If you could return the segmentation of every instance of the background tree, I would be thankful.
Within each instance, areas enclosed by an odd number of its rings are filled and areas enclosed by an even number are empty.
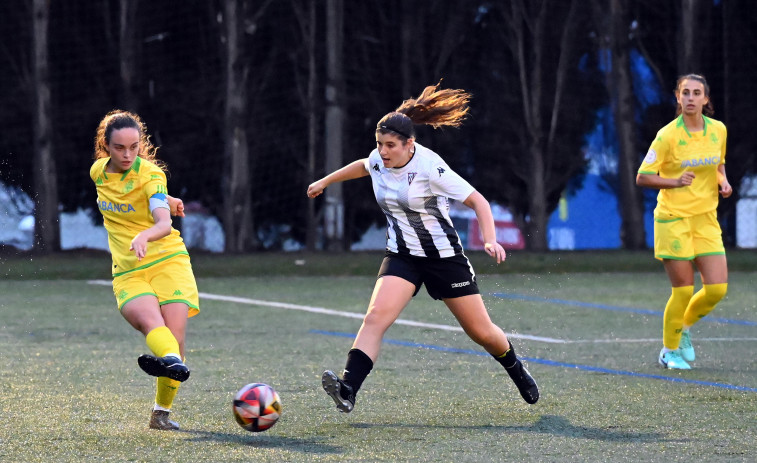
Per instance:
[[[302,46],[291,50],[291,57],[296,77],[297,91],[302,108],[307,116],[307,154],[304,169],[304,183],[309,184],[316,180],[317,149],[319,124],[319,99],[317,95],[318,72],[317,63],[317,32],[319,23],[315,2],[307,1],[292,0],[292,9],[297,20],[297,32],[301,37]],[[303,209],[307,211],[306,215],[305,246],[310,252],[316,250],[318,238],[318,216],[316,212],[316,203],[303,195]],[[303,67],[300,63],[306,63]],[[304,72],[300,69],[305,67]]]
[[[617,180],[613,183],[617,185],[618,205],[621,216],[621,246],[626,249],[642,249],[646,247],[646,240],[644,222],[644,205],[641,191],[634,183],[639,164],[638,135],[635,102],[630,54],[632,49],[631,40],[633,33],[630,11],[630,0],[600,0],[594,2],[594,19],[599,31],[599,52],[608,59],[604,67],[606,88],[610,101],[618,144],[617,163]]]
[[[325,140],[326,172],[332,172],[342,167],[343,161],[344,123],[345,113],[344,102],[343,47],[344,41],[343,20],[343,0],[326,0],[326,64],[327,62],[325,89]],[[335,183],[325,190],[323,212],[325,247],[330,250],[345,250],[344,217],[344,203],[341,183]]]
[[[547,220],[571,177],[582,170],[586,163],[581,147],[581,140],[593,112],[592,98],[582,98],[590,92],[591,76],[580,72],[578,68],[579,59],[589,50],[588,35],[577,26],[584,23],[589,12],[584,2],[571,1],[565,15],[553,15],[558,2],[514,0],[500,9],[505,21],[500,27],[499,41],[508,45],[510,53],[508,60],[500,69],[513,68],[508,80],[502,79],[494,88],[510,93],[498,103],[509,109],[512,114],[502,114],[500,121],[506,125],[507,137],[496,139],[502,153],[487,172],[494,187],[492,198],[501,200],[513,209],[516,220],[524,231],[528,248],[535,251],[547,251]]]
[[[58,183],[56,165],[53,150],[53,140],[54,134],[50,74],[48,52],[48,27],[50,15],[49,0],[33,0],[33,78],[34,100],[34,168],[35,236],[36,250],[43,252],[60,251],[60,232],[58,218]]]

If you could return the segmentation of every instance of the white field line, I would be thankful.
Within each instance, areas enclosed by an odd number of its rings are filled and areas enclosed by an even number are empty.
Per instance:
[[[359,319],[364,319],[364,313],[360,313],[341,311],[319,307],[261,300],[232,296],[220,295],[201,292],[199,294],[200,298],[241,304],[280,308],[280,309],[295,310],[313,313]],[[462,327],[447,325],[426,323],[403,319],[396,319],[395,324],[448,331],[459,332],[463,332]],[[559,339],[521,334],[511,333],[506,335],[515,339],[524,339],[548,343],[564,344],[569,341]],[[112,286],[112,282],[107,280],[89,280],[88,284],[107,286]]]
[[[199,296],[204,299],[244,304],[293,310],[358,319],[364,319],[364,313],[349,312],[319,307],[254,299],[232,296],[220,295],[200,292]],[[661,338],[641,339],[617,339],[569,340],[514,333],[508,333],[507,336],[516,339],[525,339],[540,342],[556,344],[587,343],[652,343],[661,342]],[[398,319],[394,322],[401,325],[455,332],[463,332],[462,328],[457,326],[427,323],[403,319]],[[695,338],[696,341],[757,341],[757,338],[745,337],[747,338]],[[112,282],[108,280],[88,280],[89,284],[105,286],[112,286]]]
[[[583,340],[572,340],[564,341],[567,343],[644,343],[661,342],[662,338],[649,338],[645,339],[605,339]],[[694,337],[694,342],[707,341],[717,342],[748,341],[757,341],[757,337],[740,337],[718,338],[704,338]]]

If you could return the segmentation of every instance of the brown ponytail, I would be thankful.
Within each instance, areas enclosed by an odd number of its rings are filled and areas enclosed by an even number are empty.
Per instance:
[[[438,84],[426,87],[418,97],[406,100],[393,112],[387,114],[377,124],[377,132],[382,133],[392,132],[398,135],[404,140],[415,136],[413,125],[421,124],[430,125],[435,128],[446,126],[459,127],[470,111],[468,105],[471,95],[461,89],[446,89],[438,90],[441,80]]]

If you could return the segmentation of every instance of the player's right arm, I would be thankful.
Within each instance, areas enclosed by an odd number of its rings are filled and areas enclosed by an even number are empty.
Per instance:
[[[155,241],[167,236],[171,233],[172,225],[170,214],[170,210],[166,208],[160,207],[152,211],[153,218],[155,222],[153,226],[137,234],[131,242],[129,251],[134,251],[136,256],[139,261],[144,258],[147,252],[147,243]]]
[[[638,186],[657,189],[667,189],[684,187],[691,185],[695,177],[693,172],[685,171],[678,177],[666,178],[659,175],[660,170],[663,162],[669,155],[670,149],[670,125],[659,130],[646,155],[637,173],[636,182]]]
[[[369,175],[369,171],[367,169],[367,159],[359,159],[333,172],[317,181],[310,184],[307,190],[307,197],[314,198],[322,193],[325,188],[334,183],[360,178]]]
[[[639,173],[637,174],[636,183],[639,186],[658,189],[666,189],[684,187],[692,184],[695,174],[689,171],[685,171],[679,178],[664,178],[659,176],[659,174],[649,174]]]

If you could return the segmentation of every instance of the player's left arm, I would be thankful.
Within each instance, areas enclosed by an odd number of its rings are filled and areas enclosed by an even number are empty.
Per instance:
[[[144,258],[147,252],[147,243],[158,240],[170,234],[172,221],[171,220],[170,212],[169,208],[160,207],[153,209],[152,214],[155,222],[153,226],[137,234],[131,242],[129,251],[134,251],[138,260]]]
[[[733,190],[727,178],[725,168],[725,164],[720,164],[717,168],[717,175],[720,195],[724,198],[727,198],[731,196],[733,192]]]
[[[727,178],[725,167],[726,144],[727,136],[727,129],[723,124],[723,133],[721,143],[721,162],[717,168],[717,175],[719,192],[723,198],[727,198],[731,196],[733,192],[733,190]]]
[[[171,215],[181,217],[185,217],[183,201],[179,198],[176,198],[166,194],[166,200],[169,206]]]
[[[477,191],[473,191],[463,202],[467,207],[471,208],[475,212],[484,243],[484,248],[487,253],[496,260],[498,264],[506,259],[506,252],[502,246],[496,241],[496,230],[492,212],[489,202]]]

